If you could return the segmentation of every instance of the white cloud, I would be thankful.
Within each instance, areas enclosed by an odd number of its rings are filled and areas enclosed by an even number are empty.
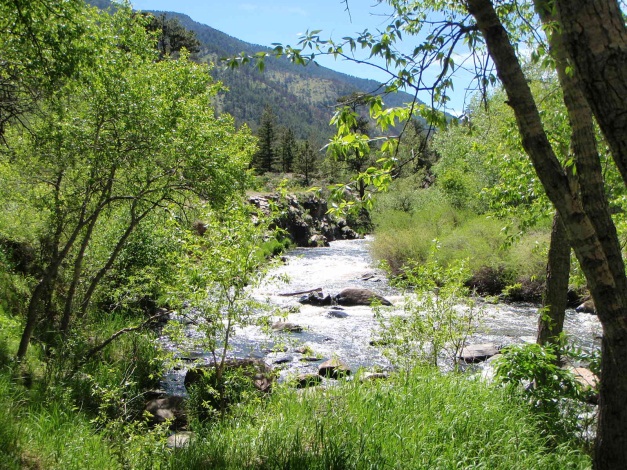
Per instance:
[[[259,6],[255,4],[249,3],[242,3],[244,4],[239,4],[238,7],[239,10],[248,11],[255,11],[259,9]]]
[[[307,17],[311,14],[306,10],[299,7],[285,7],[277,5],[261,5],[256,3],[252,3],[240,3],[237,7],[238,10],[246,12],[257,12],[266,14],[281,15],[293,15]]]

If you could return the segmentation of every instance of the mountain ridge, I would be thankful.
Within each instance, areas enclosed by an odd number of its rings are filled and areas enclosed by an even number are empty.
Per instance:
[[[291,127],[297,138],[304,139],[308,138],[318,143],[326,143],[335,130],[329,125],[338,98],[355,93],[374,93],[381,89],[380,82],[343,73],[315,64],[304,66],[294,64],[283,58],[267,57],[264,72],[251,65],[243,65],[233,71],[222,64],[221,59],[238,55],[242,52],[251,55],[260,52],[272,53],[272,48],[246,42],[193,19],[188,15],[171,11],[141,10],[145,12],[177,19],[183,27],[194,32],[201,43],[199,59],[215,64],[212,75],[230,90],[220,95],[216,102],[217,111],[230,113],[240,125],[245,123],[256,130],[265,106],[271,106],[276,116],[277,126]],[[388,107],[400,106],[413,100],[413,95],[403,92],[384,96],[384,102]],[[89,4],[102,8],[111,7],[109,0],[88,0]]]

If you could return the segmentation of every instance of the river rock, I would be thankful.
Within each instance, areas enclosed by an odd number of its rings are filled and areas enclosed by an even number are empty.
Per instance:
[[[365,305],[369,306],[373,303],[379,303],[385,306],[391,306],[392,304],[388,300],[368,289],[360,288],[347,288],[342,291],[335,297],[335,301],[340,305],[350,306],[361,305]]]
[[[299,325],[293,323],[287,322],[283,322],[279,321],[274,323],[271,328],[275,331],[280,332],[289,332],[298,333],[302,332],[303,328]]]
[[[261,360],[253,358],[232,358],[225,361],[225,370],[230,370],[241,369],[244,375],[248,377],[256,389],[262,392],[270,392],[274,378],[271,367]],[[205,373],[205,371],[211,371],[214,367],[213,363],[188,370],[185,376],[184,383],[187,390],[193,385],[199,382]]]
[[[168,448],[182,448],[187,447],[194,436],[194,433],[190,431],[182,431],[171,435],[167,438],[166,444]]]
[[[315,234],[310,237],[308,242],[308,246],[311,247],[327,247],[329,246],[329,242],[327,238],[323,235],[321,234]]]
[[[321,360],[321,358],[314,356],[307,356],[300,358],[299,361],[304,362],[317,362]]]
[[[584,302],[575,308],[576,312],[583,313],[596,314],[596,310],[593,299],[589,299]]]
[[[494,344],[490,343],[483,343],[479,344],[471,345],[464,347],[458,357],[459,360],[466,363],[475,363],[482,362],[495,355],[498,354],[498,350]]]
[[[575,376],[576,380],[586,389],[596,389],[598,385],[598,377],[590,370],[586,368],[582,367],[574,367],[569,369]]]
[[[306,374],[300,374],[296,379],[296,388],[299,389],[316,386],[322,383],[322,378],[320,375],[313,373]]]
[[[327,312],[327,316],[333,317],[336,318],[344,318],[348,317],[348,315],[344,310],[338,309],[332,309]]]
[[[308,304],[318,306],[324,306],[331,305],[333,301],[332,297],[329,295],[324,296],[323,291],[316,291],[308,294],[300,298],[299,301],[302,304]]]
[[[389,378],[389,374],[388,373],[380,372],[367,372],[363,374],[362,374],[360,378],[361,382],[366,382],[380,380],[385,380]]]
[[[279,365],[289,363],[293,361],[293,357],[289,356],[284,356],[273,361],[273,363]]]
[[[333,358],[324,362],[319,366],[318,370],[318,374],[323,377],[337,379],[350,375],[351,371],[347,365],[342,362],[339,359]]]
[[[176,429],[186,424],[187,420],[184,409],[184,404],[185,398],[181,396],[166,396],[168,397],[152,399],[145,405],[145,410],[149,415],[149,422],[154,425],[164,423],[169,421],[171,428]]]

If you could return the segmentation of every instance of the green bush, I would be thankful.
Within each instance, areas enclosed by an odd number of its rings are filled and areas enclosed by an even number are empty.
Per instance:
[[[129,326],[127,318],[115,315],[85,326],[81,334],[68,337],[63,348],[52,351],[47,363],[46,381],[42,392],[64,399],[103,421],[119,418],[128,422],[141,416],[144,405],[143,392],[156,388],[163,369],[163,354],[156,345],[154,333],[145,330],[123,334],[109,344],[78,369],[77,366],[92,348],[100,344],[115,333]]]
[[[496,377],[502,382],[521,391],[528,400],[533,411],[538,414],[543,424],[543,434],[553,439],[567,439],[579,433],[583,440],[591,436],[584,427],[590,424],[581,419],[584,414],[591,411],[591,407],[586,401],[590,395],[590,391],[585,389],[577,380],[572,372],[561,367],[558,362],[558,352],[555,346],[550,345],[526,344],[513,346],[503,349],[496,363]]]

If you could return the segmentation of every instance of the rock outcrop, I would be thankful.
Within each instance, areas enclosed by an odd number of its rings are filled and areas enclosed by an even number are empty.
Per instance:
[[[310,195],[287,195],[284,199],[277,195],[265,196],[251,196],[248,201],[266,215],[271,215],[271,205],[275,205],[278,209],[278,215],[274,220],[276,226],[283,229],[288,233],[294,244],[303,247],[317,247],[328,246],[329,242],[342,239],[355,239],[361,237],[348,226],[345,220],[328,214],[328,206],[326,201],[315,196]]]

